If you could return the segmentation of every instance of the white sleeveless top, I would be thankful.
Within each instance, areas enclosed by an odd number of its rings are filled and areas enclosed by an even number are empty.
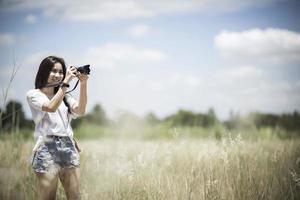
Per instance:
[[[48,97],[44,93],[37,89],[32,89],[27,92],[27,99],[32,115],[33,120],[35,124],[35,128],[34,135],[35,140],[40,136],[54,135],[59,136],[68,136],[73,137],[73,131],[71,125],[71,120],[77,118],[78,115],[75,113],[68,113],[68,109],[63,102],[59,105],[58,109],[54,112],[50,112],[42,111],[42,107],[45,102],[49,101]],[[67,94],[65,96],[67,101],[71,107],[77,102],[71,95]]]

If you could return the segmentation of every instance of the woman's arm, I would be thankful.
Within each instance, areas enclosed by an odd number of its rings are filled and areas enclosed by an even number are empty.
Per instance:
[[[87,84],[88,76],[85,74],[81,74],[79,71],[78,73],[78,78],[80,81],[80,92],[79,101],[78,105],[75,105],[73,109],[73,112],[79,115],[84,115],[85,113],[87,102]]]
[[[66,87],[60,87],[58,91],[53,97],[52,99],[47,102],[44,103],[42,107],[42,110],[48,112],[55,112],[63,100],[65,93],[67,89]]]
[[[48,112],[55,112],[63,100],[65,93],[67,89],[67,87],[60,87],[57,93],[49,101],[44,103],[42,107],[42,110]],[[63,81],[63,83],[69,84],[70,81],[75,77],[76,77],[76,68],[72,66],[70,66],[67,70],[65,78]]]

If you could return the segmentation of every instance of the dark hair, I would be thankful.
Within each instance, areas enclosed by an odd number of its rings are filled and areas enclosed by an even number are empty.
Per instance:
[[[62,65],[63,73],[63,79],[65,78],[66,72],[66,67],[64,59],[56,56],[49,56],[45,58],[44,58],[40,64],[38,71],[36,75],[35,82],[35,88],[38,89],[45,88],[48,82],[48,78],[52,69],[56,63],[60,63]],[[68,112],[71,113],[71,111],[70,106],[66,100],[65,96],[63,100],[68,109]],[[59,88],[59,86],[58,86],[54,88],[54,94],[56,94]]]

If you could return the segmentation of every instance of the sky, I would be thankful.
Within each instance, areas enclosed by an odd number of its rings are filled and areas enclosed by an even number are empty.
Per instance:
[[[19,68],[10,88],[7,101],[12,99],[22,102],[27,118],[31,116],[26,100],[26,92],[34,87],[35,76],[42,59],[50,55],[62,56],[68,65],[80,66],[87,64],[91,64],[91,72],[88,85],[88,112],[97,103],[102,105],[109,117],[113,118],[125,110],[141,116],[151,112],[162,118],[183,109],[204,113],[213,108],[220,119],[227,119],[230,112],[244,114],[255,111],[278,114],[300,110],[300,2],[296,0],[156,0],[149,1],[143,0],[88,0],[84,1],[74,0],[47,1],[31,0],[0,0],[0,62],[1,106],[4,102],[3,92],[7,87],[14,66]],[[71,94],[77,99],[78,89]]]

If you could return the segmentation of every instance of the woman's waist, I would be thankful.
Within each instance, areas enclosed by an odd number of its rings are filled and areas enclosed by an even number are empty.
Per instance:
[[[35,131],[34,134],[34,138],[36,139],[40,137],[47,138],[53,138],[57,137],[55,138],[62,137],[73,137],[73,131],[65,132],[43,132]]]

